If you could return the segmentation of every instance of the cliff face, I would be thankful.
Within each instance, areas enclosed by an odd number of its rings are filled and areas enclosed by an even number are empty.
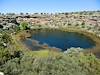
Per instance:
[[[81,28],[87,30],[89,30],[89,32],[96,32],[94,33],[99,34],[100,32],[100,14],[99,16],[100,12],[99,11],[95,12],[97,11],[93,12],[95,11],[92,12],[89,11],[85,12],[79,12],[69,13],[65,13],[49,14],[44,13],[38,14],[39,13],[31,14],[16,14],[10,15],[12,14],[8,15],[9,14],[5,15],[0,15],[0,24],[1,28],[5,29],[9,28],[13,28],[20,24],[20,22],[24,21],[29,23],[31,28],[39,28],[37,27],[43,28],[47,27],[52,28],[59,28],[74,27]]]
[[[19,17],[16,19],[18,23],[22,22],[23,21],[28,22],[31,26],[31,28],[47,28],[45,27],[50,28],[66,28],[70,27],[75,28],[79,28],[83,30],[86,30],[92,33],[96,33],[99,37],[100,35],[100,14],[99,16],[100,12],[82,12],[84,13],[80,12],[80,13],[78,12],[76,13],[71,13],[65,14],[67,13],[52,14],[34,14],[29,16],[31,17],[24,17],[26,16],[20,17]]]
[[[52,15],[47,15],[49,14],[45,15],[45,17],[41,17],[42,16],[44,15],[41,15],[40,17],[30,17],[31,18],[21,17],[17,18],[17,22],[26,21],[33,24],[42,24],[40,25],[45,24],[50,24],[48,23],[57,24],[59,23],[60,25],[64,24],[62,25],[70,24],[77,25],[78,24],[82,24],[95,25],[100,25],[100,16],[88,15],[84,15],[76,14],[78,15],[74,14],[70,14],[68,15],[62,14],[54,15],[56,14]]]

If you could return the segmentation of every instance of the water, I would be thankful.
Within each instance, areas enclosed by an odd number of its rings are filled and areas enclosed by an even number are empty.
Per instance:
[[[92,40],[88,37],[87,37],[84,35],[74,32],[66,32],[55,30],[57,31],[38,31],[35,33],[34,33],[30,39],[39,41],[39,45],[40,43],[41,45],[45,43],[48,44],[49,47],[54,47],[62,49],[64,51],[69,48],[73,47],[77,48],[78,47],[85,48],[83,49],[91,48],[95,46],[95,43],[92,41],[94,40]],[[33,47],[31,43],[32,42],[27,40],[28,41],[25,43],[29,44],[27,43],[31,44],[29,46]]]

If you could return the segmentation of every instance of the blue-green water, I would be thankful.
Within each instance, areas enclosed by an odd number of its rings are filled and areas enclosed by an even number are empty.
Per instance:
[[[38,31],[32,35],[32,37],[30,39],[39,41],[39,45],[40,43],[41,45],[45,43],[48,44],[49,47],[54,47],[62,49],[63,51],[69,48],[74,47],[76,48],[79,47],[86,49],[87,48],[91,48],[95,46],[95,44],[93,40],[88,37],[87,37],[84,35],[74,32],[65,32],[56,30],[54,31]],[[34,46],[32,44],[32,42],[27,40],[26,44],[27,44],[32,48],[33,46],[34,49]]]

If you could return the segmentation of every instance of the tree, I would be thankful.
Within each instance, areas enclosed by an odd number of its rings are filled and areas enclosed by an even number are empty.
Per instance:
[[[25,14],[21,12],[20,15],[24,15]]]
[[[27,22],[21,22],[19,26],[21,30],[25,30],[29,29],[29,27]]]

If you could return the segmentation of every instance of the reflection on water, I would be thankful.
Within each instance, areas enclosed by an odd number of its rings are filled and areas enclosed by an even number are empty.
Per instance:
[[[39,46],[37,46],[32,44],[32,42],[31,40],[34,40],[40,41],[39,42],[39,44],[43,45],[44,43],[48,44],[49,47],[54,47],[62,49],[63,51],[69,48],[74,47],[76,48],[79,47],[86,49],[87,48],[91,48],[95,46],[95,43],[89,38],[83,35],[73,32],[66,32],[55,30],[57,31],[38,31],[32,35],[33,36],[29,39],[32,39],[30,40],[26,40],[26,42],[25,43],[30,47],[33,49],[35,48],[35,50],[39,48],[43,48]]]

